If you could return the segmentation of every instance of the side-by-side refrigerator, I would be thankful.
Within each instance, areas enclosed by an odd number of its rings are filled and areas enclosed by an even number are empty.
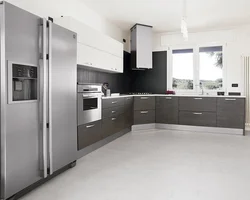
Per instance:
[[[6,2],[1,2],[0,5],[0,78],[0,106],[1,114],[0,118],[1,124],[0,128],[1,133],[0,137],[1,147],[1,200],[5,200],[31,185],[51,176],[60,169],[63,168],[76,160],[77,145],[77,109],[76,104],[77,84],[77,72],[76,53],[77,35],[73,32],[59,26],[10,4]]]

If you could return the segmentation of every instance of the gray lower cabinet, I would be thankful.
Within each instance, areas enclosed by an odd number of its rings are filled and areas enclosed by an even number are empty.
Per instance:
[[[178,117],[179,113],[178,102],[179,97],[167,97],[163,96],[165,97],[156,97],[156,123],[171,124],[178,124]]]
[[[143,124],[155,123],[155,96],[138,96],[134,97],[134,125]]]
[[[222,98],[218,98],[217,103],[217,125],[218,127],[231,128],[235,128],[244,129],[245,127],[245,99],[241,98],[224,98],[220,97]]]
[[[134,114],[133,111],[133,97],[127,97],[125,98],[124,107],[124,128],[131,128],[133,124],[134,119],[133,114]]]
[[[180,111],[179,114],[179,124],[184,125],[202,126],[215,127],[216,127],[216,113],[214,112],[204,112],[198,111],[200,112],[184,111]]]
[[[155,110],[155,97],[153,96],[137,96],[135,97],[134,98],[134,110],[138,110],[136,111],[143,110]]]
[[[116,117],[108,118],[102,120],[102,127],[101,134],[103,139],[114,134],[119,132],[123,130],[124,128],[124,114],[120,115]]]
[[[99,141],[102,139],[101,134],[101,121],[97,121],[95,122],[83,125],[78,126],[77,134],[78,138],[78,150],[80,150]]]
[[[155,110],[142,110],[138,111],[134,111],[134,124],[137,125],[142,124],[146,124],[155,123]]]
[[[124,106],[118,106],[114,107],[109,107],[111,108],[102,109],[102,119],[115,117],[119,116],[119,115],[124,113]]]
[[[182,111],[192,111],[209,112],[216,112],[216,106],[217,98],[215,97],[180,97],[179,100],[179,110]]]
[[[123,106],[124,104],[124,98],[110,98],[106,99],[102,99],[102,107],[103,109],[119,106]]]

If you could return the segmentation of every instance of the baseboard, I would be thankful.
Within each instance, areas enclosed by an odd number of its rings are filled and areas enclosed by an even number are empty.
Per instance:
[[[79,159],[88,154],[94,151],[111,142],[120,137],[129,132],[131,132],[131,129],[127,128],[129,129],[125,129],[120,132],[119,132],[104,139],[89,146],[77,152],[77,159]]]
[[[133,125],[132,127],[132,131],[138,131],[142,130],[155,129],[156,128],[156,124],[154,123],[150,124],[146,124],[138,125]]]
[[[212,133],[224,134],[239,135],[244,135],[244,130],[242,129],[223,128],[215,127],[208,127],[194,126],[180,125],[162,124],[156,124],[155,127],[157,129],[178,130],[181,131],[203,132]]]

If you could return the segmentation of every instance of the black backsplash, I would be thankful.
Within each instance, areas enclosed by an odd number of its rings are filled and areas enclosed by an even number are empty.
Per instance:
[[[153,52],[153,69],[145,70],[134,70],[130,72],[131,80],[132,80],[130,90],[133,92],[147,92],[155,94],[163,94],[166,92],[167,86],[166,88],[167,78],[167,53],[166,51],[162,51],[160,52]]]
[[[130,59],[130,53],[124,51],[124,73],[122,74],[110,73],[97,71],[92,69],[82,67],[78,67],[77,74],[77,81],[84,83],[109,83],[109,87],[112,93],[119,93],[140,92],[165,93],[166,89],[166,79],[167,75],[166,71],[167,59],[167,55],[166,51],[161,52],[153,52],[153,69],[140,71],[131,70]]]

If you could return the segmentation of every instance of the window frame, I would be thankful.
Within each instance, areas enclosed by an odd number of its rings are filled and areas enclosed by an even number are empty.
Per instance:
[[[176,93],[179,94],[199,94],[201,93],[200,84],[200,62],[199,49],[203,47],[223,46],[222,47],[223,60],[222,77],[222,87],[223,88],[214,90],[204,89],[204,93],[209,94],[215,94],[219,91],[225,91],[226,87],[227,79],[227,50],[227,44],[225,43],[206,43],[202,44],[196,45],[191,45],[173,46],[169,47],[168,50],[167,75],[167,89],[169,90],[173,90],[172,84],[173,78],[173,50],[192,49],[193,49],[193,84],[194,86],[192,90],[175,89]]]

